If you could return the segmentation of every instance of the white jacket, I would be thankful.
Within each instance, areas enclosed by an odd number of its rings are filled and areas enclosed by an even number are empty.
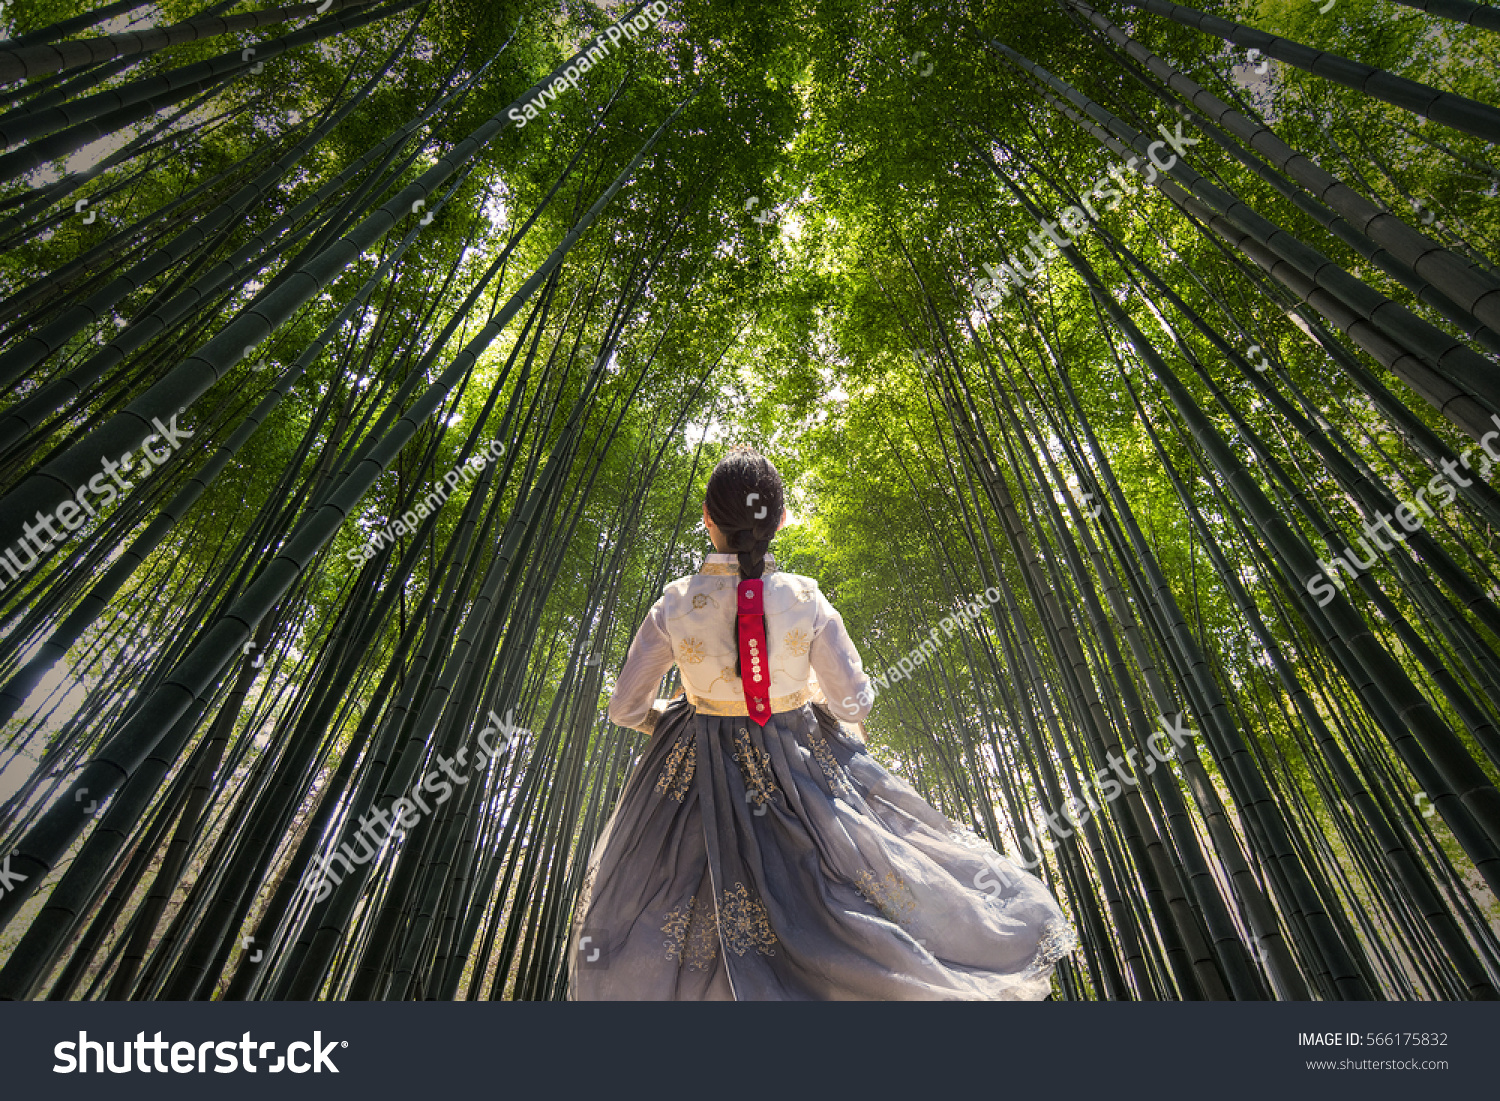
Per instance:
[[[699,573],[668,583],[634,638],[609,705],[609,718],[619,726],[648,731],[660,681],[674,662],[679,666],[688,701],[703,715],[748,715],[741,678],[735,676],[734,620],[736,613],[737,555],[730,553],[709,554]],[[822,700],[839,720],[858,723],[869,713],[872,697],[859,654],[845,630],[840,614],[820,592],[814,579],[776,570],[773,556],[767,553],[763,584],[772,713],[790,711],[811,700]]]

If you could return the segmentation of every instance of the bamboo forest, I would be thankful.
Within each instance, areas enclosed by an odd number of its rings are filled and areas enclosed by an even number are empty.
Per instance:
[[[736,443],[758,447],[784,476],[789,520],[772,547],[780,568],[818,579],[878,686],[863,732],[872,756],[944,814],[1042,879],[1078,934],[1052,978],[1054,1001],[1500,999],[1500,138],[1500,7],[1460,0],[871,0],[119,0],[10,0],[0,15],[0,1000],[557,1000],[567,996],[568,941],[590,854],[649,735],[611,724],[606,707],[634,633],[664,588],[711,552],[700,511],[709,470]],[[445,792],[398,832],[369,829],[425,777],[446,773]]]

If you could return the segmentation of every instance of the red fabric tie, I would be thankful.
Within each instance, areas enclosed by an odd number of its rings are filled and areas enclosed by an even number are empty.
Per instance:
[[[737,582],[737,603],[739,634],[739,651],[743,688],[749,717],[760,725],[765,726],[771,716],[770,693],[770,673],[767,655],[762,579],[742,579]]]

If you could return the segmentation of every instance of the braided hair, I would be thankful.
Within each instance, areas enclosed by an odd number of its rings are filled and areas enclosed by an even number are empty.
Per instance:
[[[704,502],[710,518],[723,534],[728,550],[738,555],[740,579],[761,578],[769,545],[780,525],[784,506],[783,486],[779,473],[771,462],[750,447],[737,445],[717,464],[708,481]],[[739,623],[737,615],[734,622],[735,674],[741,675],[739,652]]]

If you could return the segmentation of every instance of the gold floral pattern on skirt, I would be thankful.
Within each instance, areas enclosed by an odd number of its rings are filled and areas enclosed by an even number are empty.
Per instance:
[[[715,907],[711,900],[692,896],[685,906],[670,912],[661,930],[670,938],[664,942],[667,960],[677,959],[690,970],[705,970],[718,956],[720,935],[727,948],[741,958],[752,949],[762,955],[773,956],[777,939],[770,926],[769,916],[764,906],[751,896],[743,883],[737,882],[734,888],[721,893],[719,905]]]
[[[770,769],[770,756],[768,752],[756,749],[751,742],[747,729],[741,726],[735,739],[735,747],[739,751],[732,756],[738,762],[748,791],[752,793],[751,799],[759,809],[771,800],[777,790]]]
[[[832,789],[838,792],[849,793],[851,789],[844,777],[843,771],[826,739],[821,733],[814,732],[809,735],[808,743],[815,760],[828,781]]]
[[[902,879],[893,873],[888,873],[878,880],[871,871],[865,870],[859,873],[856,882],[856,887],[864,898],[888,920],[898,925],[903,924],[915,907],[915,898]]]
[[[704,970],[718,957],[718,918],[711,899],[700,900],[696,894],[689,899],[686,906],[670,912],[661,930],[670,938],[665,943],[667,960],[679,959],[690,970]]]
[[[689,725],[679,739],[665,761],[655,789],[658,794],[663,794],[681,802],[690,788],[696,768],[696,735],[693,726]]]
[[[698,664],[704,660],[704,643],[694,637],[688,637],[679,642],[679,661],[685,664]]]
[[[725,946],[741,957],[752,948],[762,955],[775,955],[773,947],[778,940],[771,928],[767,911],[759,901],[750,897],[744,883],[736,883],[734,888],[721,894],[720,924]]]

